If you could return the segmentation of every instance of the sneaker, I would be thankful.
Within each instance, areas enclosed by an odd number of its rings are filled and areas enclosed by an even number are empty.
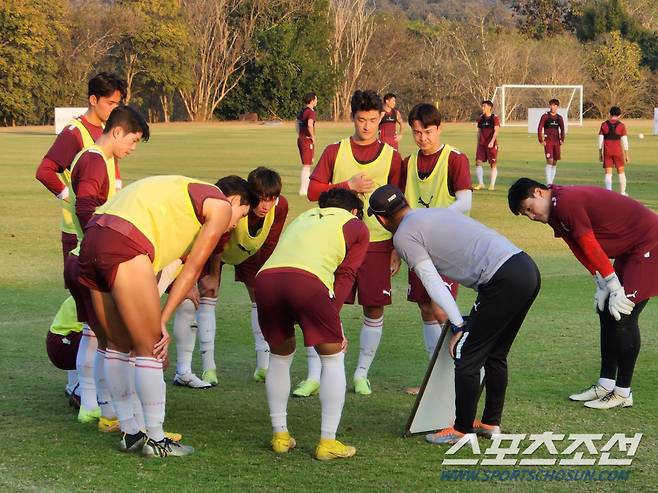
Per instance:
[[[275,432],[271,441],[272,448],[275,453],[286,453],[295,448],[296,442],[294,438],[290,436],[289,432]]]
[[[354,378],[354,390],[356,394],[363,395],[368,395],[372,394],[371,386],[369,381],[366,377]]]
[[[98,423],[98,431],[102,433],[108,433],[120,431],[120,426],[119,422],[117,418],[108,418],[100,416]]]
[[[85,408],[81,406],[78,411],[78,414],[77,418],[78,422],[83,423],[90,423],[100,418],[101,414],[100,408],[98,407],[94,409],[90,410]]]
[[[573,401],[587,401],[596,400],[601,398],[608,394],[610,391],[599,385],[595,384],[586,389],[579,393],[570,395],[569,399]]]
[[[157,457],[161,458],[168,457],[176,457],[189,455],[194,452],[194,448],[190,446],[185,445],[175,442],[166,437],[160,441],[157,441],[147,438],[142,449],[142,454],[146,457]]]
[[[623,397],[617,394],[613,390],[601,398],[589,401],[584,403],[584,406],[593,409],[608,409],[616,407],[620,407],[624,408],[633,406],[633,400],[632,393],[627,397]]]
[[[489,185],[488,189],[489,191],[493,191],[495,190],[495,186],[493,185]]]
[[[212,384],[209,382],[201,379],[194,374],[192,372],[182,375],[177,373],[174,378],[173,383],[175,386],[188,387],[194,389],[202,389],[200,390],[211,388]]]
[[[136,452],[142,449],[147,438],[145,433],[140,431],[135,434],[122,433],[121,439],[119,443],[119,447],[120,451],[128,453],[131,452]]]
[[[318,394],[320,387],[320,382],[315,380],[305,380],[300,382],[293,392],[292,395],[296,397],[308,397],[313,395]]]
[[[203,381],[208,383],[212,386],[217,386],[218,384],[218,379],[216,369],[207,369],[209,370],[204,370],[202,374],[202,379]]]
[[[267,373],[267,368],[257,368],[254,373],[253,376],[254,381],[259,382],[265,382]]]
[[[478,185],[474,185],[473,188],[474,191],[480,190],[485,186],[481,184],[476,184]]]
[[[319,460],[328,460],[353,457],[356,453],[356,448],[352,446],[346,445],[337,440],[325,439],[321,439],[315,450],[315,458]]]
[[[69,406],[73,407],[75,410],[79,410],[81,405],[80,396],[74,392],[69,395],[68,400]]]
[[[447,444],[452,445],[458,442],[465,434],[458,431],[452,427],[441,430],[441,431],[431,434],[427,434],[425,437],[426,441],[432,444]]]
[[[500,426],[494,425],[490,425],[483,423],[479,420],[475,420],[473,423],[473,432],[480,436],[485,437],[491,439],[492,436],[501,434]]]

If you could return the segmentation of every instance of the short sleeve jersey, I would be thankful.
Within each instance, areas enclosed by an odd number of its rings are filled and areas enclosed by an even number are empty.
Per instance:
[[[297,120],[299,125],[300,131],[300,136],[306,137],[310,138],[311,136],[309,129],[309,120],[316,121],[316,111],[306,106],[298,113]]]
[[[500,125],[499,119],[497,115],[493,114],[487,117],[483,114],[481,114],[477,122],[477,126],[480,130],[479,137],[479,141],[478,141],[480,145],[488,145],[492,138],[495,130],[495,127]],[[497,145],[497,142],[494,142],[494,145]]]

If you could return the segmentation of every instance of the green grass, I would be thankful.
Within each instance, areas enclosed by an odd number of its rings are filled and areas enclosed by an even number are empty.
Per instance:
[[[420,383],[427,362],[417,308],[405,300],[406,275],[395,278],[395,303],[386,310],[383,340],[370,375],[374,393],[367,399],[348,394],[339,436],[359,449],[357,457],[346,462],[320,463],[310,458],[319,433],[319,398],[289,401],[289,425],[299,444],[299,450],[280,458],[269,451],[270,426],[264,387],[251,381],[254,359],[249,321],[249,301],[243,286],[233,282],[231,270],[225,270],[218,307],[217,360],[221,386],[211,391],[195,392],[170,386],[174,369],[165,371],[168,384],[167,430],[179,431],[198,451],[190,458],[159,461],[121,455],[115,449],[117,437],[99,435],[93,427],[78,425],[62,394],[66,374],[50,365],[43,346],[50,320],[66,294],[62,286],[57,202],[33,178],[36,166],[54,138],[50,128],[0,129],[0,265],[0,375],[0,431],[5,440],[0,450],[0,489],[6,491],[119,491],[151,490],[172,491],[426,491],[430,490],[519,491],[646,491],[655,490],[658,440],[658,367],[657,304],[649,303],[642,316],[642,347],[633,384],[636,405],[631,409],[596,412],[565,400],[567,394],[592,383],[598,373],[598,321],[592,310],[593,283],[562,242],[553,238],[549,227],[510,215],[506,205],[506,187],[520,175],[543,180],[543,156],[535,137],[520,129],[502,129],[499,182],[496,192],[476,192],[472,216],[506,235],[536,259],[543,277],[543,287],[513,347],[509,360],[510,378],[503,429],[523,433],[645,433],[627,482],[468,483],[440,481],[444,448],[430,447],[420,437],[400,438],[414,399],[400,391],[403,387]],[[256,165],[270,165],[282,174],[293,217],[310,205],[298,197],[298,158],[292,126],[155,124],[150,141],[121,163],[124,184],[151,174],[177,173],[210,180],[229,173],[245,174]],[[650,121],[628,122],[633,163],[627,167],[630,195],[658,210],[658,138],[650,136]],[[557,183],[603,184],[596,149],[596,126],[592,121],[583,128],[572,127],[558,168]],[[346,360],[348,383],[356,362],[361,314],[359,308],[347,306],[341,315],[351,345]],[[446,124],[443,139],[473,157],[475,137],[473,124]],[[318,124],[318,149],[350,133],[348,124]],[[299,350],[293,365],[293,383],[305,376],[304,350]],[[459,304],[465,312],[474,298],[472,291],[461,289]],[[407,128],[401,150],[405,156],[415,148]],[[639,131],[648,136],[638,141]]]

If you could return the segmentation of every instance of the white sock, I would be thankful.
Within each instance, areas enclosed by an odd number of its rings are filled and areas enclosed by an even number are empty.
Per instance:
[[[557,170],[557,166],[551,166],[551,171],[550,169],[551,175],[551,184],[554,183]]]
[[[97,396],[98,404],[101,410],[101,415],[106,418],[112,419],[117,417],[117,415],[113,405],[111,395],[105,377],[105,362],[106,352],[99,348],[97,348],[94,357],[94,378]]]
[[[598,385],[609,391],[613,390],[615,386],[615,380],[611,379],[603,378],[599,378],[598,383]]]
[[[96,409],[98,406],[94,376],[94,359],[96,350],[98,345],[96,336],[87,324],[83,324],[82,335],[78,349],[76,359],[76,368],[78,373],[79,385],[79,390],[81,406],[88,410]]]
[[[135,370],[136,366],[136,359],[133,355],[129,359],[132,371],[131,388],[131,399],[133,410],[134,419],[139,427],[139,429],[144,431],[146,430],[142,404],[136,391],[136,386],[135,382],[136,376]]]
[[[306,195],[308,188],[310,179],[311,169],[311,165],[303,165],[301,170],[300,179],[300,186],[299,195]]]
[[[152,439],[156,441],[160,441],[165,438],[163,427],[165,415],[166,389],[163,374],[163,370],[162,361],[152,357],[135,357],[135,386],[140,402],[141,400],[147,435]]]
[[[79,383],[77,370],[68,370],[67,373],[67,382],[66,389],[69,394],[74,393],[72,392],[76,389],[75,388]]]
[[[320,355],[322,367],[322,373],[320,387],[321,415],[321,438],[326,439],[335,439],[337,430],[339,425],[345,400],[346,384],[346,379],[344,365],[344,354],[342,351],[332,355]]]
[[[620,187],[620,193],[625,195],[626,191],[626,187],[627,183],[625,173],[619,173],[618,176]]]
[[[320,357],[313,346],[311,346],[306,348],[307,354],[308,371],[307,376],[307,380],[313,380],[319,382],[321,381],[322,363]]]
[[[548,185],[552,184],[552,173],[551,169],[553,168],[552,166],[547,164],[545,168],[545,171],[546,185]]]
[[[380,341],[382,333],[384,316],[377,319],[373,319],[365,316],[360,335],[360,349],[357,368],[354,374],[354,379],[361,378],[367,378],[368,372],[377,351]]]
[[[290,369],[294,356],[294,352],[286,356],[270,354],[270,358],[268,374],[265,384],[267,398],[272,426],[274,432],[283,432],[288,431],[287,426],[287,404],[291,386],[290,381]]]
[[[129,354],[107,349],[105,352],[105,362],[104,367],[106,380],[121,428],[124,433],[135,434],[140,430],[134,418],[131,398],[131,380],[133,376],[133,372],[129,362]]]
[[[197,311],[197,318],[199,343],[202,360],[202,365],[203,371],[216,368],[214,353],[215,346],[216,324],[216,317],[215,310],[217,298],[201,297],[199,307]]]
[[[482,186],[483,184],[484,173],[483,172],[483,167],[480,165],[476,165],[476,175],[478,180],[478,184]]]
[[[492,169],[491,167],[490,186],[493,187],[494,187],[496,182],[498,172],[497,167],[493,167]]]
[[[612,190],[612,175],[606,173],[604,176],[604,185],[606,190]]]
[[[440,337],[441,331],[441,325],[436,321],[423,321],[423,333],[424,337],[425,349],[427,353],[429,358],[431,359],[435,351],[436,346]]]
[[[257,307],[256,303],[252,303],[251,310],[251,326],[254,339],[255,349],[256,352],[257,368],[267,369],[269,365],[269,359],[270,353],[269,346],[263,335],[259,324]]]
[[[616,386],[615,385],[614,389],[614,393],[622,397],[627,398],[630,396],[631,390],[630,388],[623,388]]]
[[[196,310],[192,301],[186,298],[179,306],[176,311],[173,326],[173,330],[176,343],[176,352],[177,362],[176,373],[180,375],[184,375],[192,372],[192,361],[196,338],[196,328],[193,324],[196,316]]]

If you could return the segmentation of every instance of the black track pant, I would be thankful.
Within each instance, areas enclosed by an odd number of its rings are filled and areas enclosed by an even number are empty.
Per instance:
[[[475,417],[480,390],[480,368],[485,367],[486,400],[482,421],[487,424],[500,425],[507,384],[507,355],[528,311],[537,295],[540,288],[540,274],[534,261],[526,253],[520,252],[506,261],[487,284],[479,286],[478,295],[469,316],[462,336],[455,350],[456,430],[470,434]]]

